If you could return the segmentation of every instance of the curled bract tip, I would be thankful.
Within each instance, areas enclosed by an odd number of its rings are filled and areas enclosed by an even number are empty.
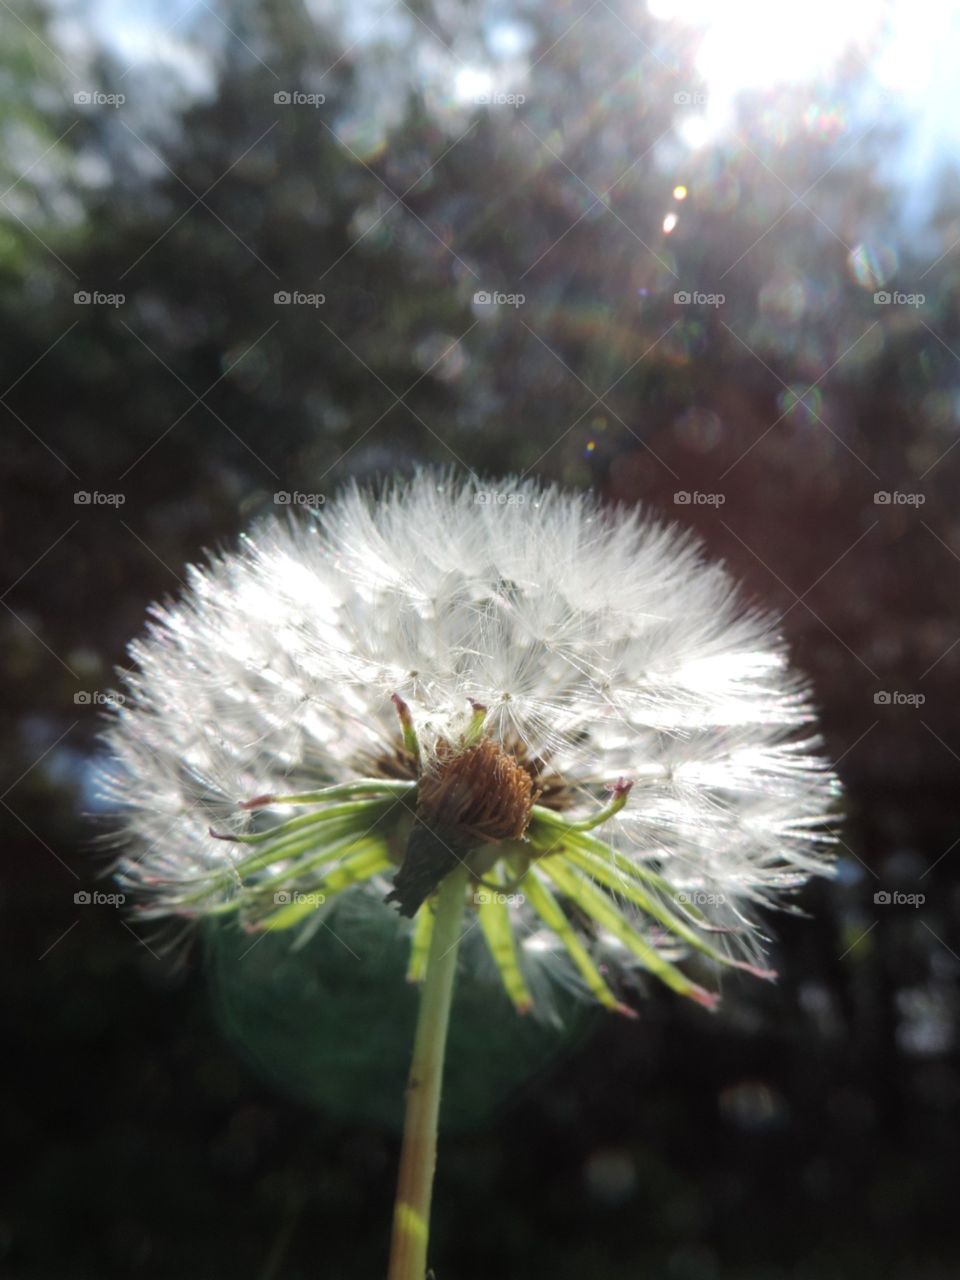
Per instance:
[[[626,797],[632,789],[634,785],[633,780],[623,777],[619,777],[615,782],[606,784],[605,789],[609,792],[616,798]]]
[[[741,962],[733,961],[734,966],[756,978],[767,981],[777,981],[780,975],[778,971],[774,969],[768,969],[753,965],[747,962]]]
[[[708,991],[700,986],[693,985],[687,993],[690,999],[710,1012],[716,1012],[720,1004],[721,998],[719,994]]]
[[[238,842],[238,837],[228,833],[222,833],[218,832],[212,827],[208,827],[208,833],[213,839],[230,842]]]

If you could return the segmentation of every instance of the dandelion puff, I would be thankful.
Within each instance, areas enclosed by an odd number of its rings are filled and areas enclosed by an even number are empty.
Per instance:
[[[377,496],[355,486],[312,516],[264,519],[232,550],[191,569],[181,599],[153,607],[146,635],[130,648],[135,666],[107,733],[112,759],[106,786],[129,843],[117,873],[151,919],[235,916],[245,928],[310,930],[331,901],[361,886],[393,903],[411,938],[410,977],[421,977],[439,884],[455,867],[466,869],[465,907],[477,915],[476,939],[518,1011],[549,1004],[548,985],[556,981],[623,1013],[616,973],[638,969],[709,1008],[716,998],[686,975],[681,958],[690,952],[767,977],[758,909],[781,905],[811,876],[831,872],[827,823],[836,804],[838,783],[822,758],[806,687],[794,674],[771,619],[744,604],[726,570],[705,560],[693,537],[632,510],[605,511],[590,497],[531,481],[504,481],[494,489],[425,471]]]

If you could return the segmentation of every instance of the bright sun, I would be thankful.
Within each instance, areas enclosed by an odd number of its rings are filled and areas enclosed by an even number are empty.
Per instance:
[[[845,53],[852,51],[872,61],[906,0],[806,0],[802,5],[786,7],[763,0],[728,0],[720,6],[713,0],[649,0],[648,10],[652,17],[701,29],[703,35],[693,64],[705,90],[700,112],[691,115],[683,132],[692,145],[707,141],[729,122],[735,97],[741,90],[770,88],[779,84],[811,82],[828,73]]]
[[[772,4],[767,0],[727,0],[721,7],[710,0],[649,0],[650,16],[702,28],[705,33],[696,61],[697,69],[712,87],[759,88],[790,81],[808,81],[829,70],[838,57],[851,47],[868,54],[899,4],[877,0],[806,0],[803,5],[789,7]]]

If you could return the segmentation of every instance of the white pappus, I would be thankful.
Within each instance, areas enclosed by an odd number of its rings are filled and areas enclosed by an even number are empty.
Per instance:
[[[766,977],[757,908],[780,904],[812,875],[831,872],[827,826],[836,808],[839,784],[821,755],[805,684],[793,674],[772,620],[745,606],[727,570],[704,559],[696,538],[631,509],[605,510],[594,498],[530,480],[486,484],[426,470],[377,494],[354,486],[314,513],[264,519],[232,550],[191,569],[180,600],[154,607],[146,637],[130,646],[135,666],[106,734],[112,759],[106,786],[129,842],[117,872],[146,916],[197,919],[234,912],[246,928],[304,928],[340,909],[345,929],[363,902],[396,901],[399,926],[412,930],[410,978],[422,977],[437,884],[459,860],[471,869],[466,907],[479,915],[463,960],[482,946],[515,1006],[524,1011],[557,979],[624,1013],[617,973],[640,968],[710,1008],[716,999],[678,966],[692,952]]]

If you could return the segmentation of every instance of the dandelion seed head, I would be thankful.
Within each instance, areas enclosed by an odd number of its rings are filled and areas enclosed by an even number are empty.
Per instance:
[[[598,992],[588,960],[599,951],[629,953],[641,968],[657,970],[644,948],[673,965],[675,916],[713,934],[718,955],[756,964],[763,955],[755,908],[778,904],[811,876],[831,869],[823,827],[837,801],[838,783],[821,756],[806,685],[793,672],[771,619],[745,604],[727,570],[706,560],[694,537],[633,510],[606,511],[592,498],[526,479],[493,486],[424,471],[377,496],[354,485],[311,516],[264,519],[232,550],[191,569],[181,598],[152,608],[145,636],[130,647],[135,667],[107,734],[113,762],[105,785],[130,839],[118,873],[153,915],[191,916],[235,908],[252,923],[277,918],[270,891],[283,875],[305,888],[331,873],[294,833],[280,835],[280,822],[310,815],[310,806],[240,808],[251,797],[297,795],[373,777],[411,786],[365,833],[358,826],[343,862],[377,890],[389,890],[407,835],[431,785],[450,808],[451,780],[466,774],[461,753],[503,762],[511,805],[490,808],[463,857],[482,844],[503,882],[534,874],[537,893],[503,908],[522,943],[516,949],[519,966],[546,966]],[[609,785],[622,776],[634,785],[597,831],[605,856],[549,823],[583,823],[610,799]],[[563,920],[576,920],[582,879],[599,883],[603,902],[585,895],[585,961],[565,934]],[[244,841],[268,832],[277,824],[272,861],[254,865]],[[634,938],[623,939],[603,905],[632,903]],[[579,859],[570,880],[559,859],[572,849]],[[651,917],[642,893],[669,923]],[[317,833],[318,849],[338,827]]]

